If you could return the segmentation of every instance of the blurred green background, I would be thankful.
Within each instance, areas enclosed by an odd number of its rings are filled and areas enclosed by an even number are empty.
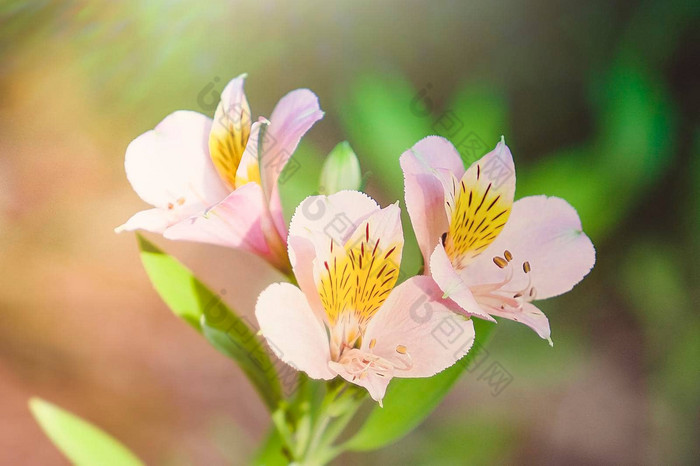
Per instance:
[[[0,403],[0,464],[66,464],[29,416],[26,400],[38,394],[102,426],[152,465],[244,464],[268,428],[265,410],[237,368],[170,313],[153,292],[140,265],[134,236],[111,231],[144,205],[128,186],[122,166],[126,144],[176,109],[193,109],[212,116],[214,97],[231,77],[248,72],[246,90],[254,115],[268,115],[279,98],[292,89],[305,86],[316,92],[327,115],[307,135],[296,155],[300,169],[284,178],[282,189],[287,210],[316,190],[320,163],[337,142],[347,139],[360,157],[369,192],[383,204],[404,200],[398,156],[424,135],[439,133],[458,144],[467,163],[488,150],[504,135],[513,152],[518,172],[517,197],[543,193],[565,197],[575,206],[597,249],[597,267],[572,293],[540,304],[552,323],[554,349],[522,325],[502,321],[489,344],[487,357],[513,376],[506,388],[493,387],[479,367],[467,374],[430,419],[408,437],[380,452],[344,455],[336,464],[697,464],[700,459],[700,268],[698,264],[700,225],[700,2],[684,1],[383,1],[290,2],[192,1],[0,1],[0,11]],[[242,312],[251,315],[256,293],[279,277],[256,258],[244,253],[154,238],[164,248],[182,259]],[[416,244],[407,230],[405,269],[414,273],[420,265]]]

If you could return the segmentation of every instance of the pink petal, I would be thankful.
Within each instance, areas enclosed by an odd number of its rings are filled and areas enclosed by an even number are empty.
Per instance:
[[[229,193],[220,179],[209,157],[207,143],[211,123],[210,119],[198,113],[189,111],[178,111],[169,115],[154,129],[143,134],[130,143],[126,151],[125,166],[127,176],[133,188],[142,199],[155,207],[176,212],[182,211],[181,219],[191,211],[188,207],[204,208],[221,200]]]
[[[533,329],[540,337],[549,341],[550,345],[553,345],[551,338],[551,334],[549,322],[547,318],[542,311],[532,304],[525,302],[521,311],[512,311],[495,309],[491,311],[493,315],[522,323]]]
[[[181,219],[178,217],[184,213],[180,210],[175,212],[164,209],[154,208],[141,211],[136,213],[126,222],[115,229],[115,233],[119,233],[125,231],[143,230],[157,233],[162,233],[171,225]]]
[[[251,111],[244,90],[245,73],[231,80],[224,89],[221,95],[221,100],[217,107],[214,117],[208,142],[210,155],[214,165],[220,176],[227,184],[231,190],[238,186],[235,181],[237,167],[238,167],[251,131]]]
[[[256,306],[255,313],[260,325],[261,332],[276,355],[283,361],[298,370],[306,372],[312,379],[331,379],[336,375],[327,367],[330,359],[329,344],[323,324],[315,317],[306,300],[305,296],[299,288],[287,283],[277,283],[269,286],[260,294]]]
[[[280,259],[277,267],[285,273],[289,273],[289,266],[287,258],[287,232],[283,217],[281,206],[265,205],[264,211],[261,217],[262,230],[265,236],[268,245],[274,256]],[[251,126],[251,134],[237,170],[235,178],[235,182],[236,186],[241,187],[249,183],[255,183],[260,186],[261,180],[261,175],[257,155],[257,140],[261,127],[268,124],[266,120],[262,118]],[[280,223],[282,228],[277,228]]]
[[[429,377],[451,366],[468,352],[474,341],[474,330],[472,321],[453,313],[449,307],[449,302],[441,297],[442,293],[433,280],[426,276],[415,276],[394,289],[385,303],[368,325],[362,345],[362,350],[370,352],[395,364],[394,377]]]
[[[177,223],[166,230],[164,234],[167,239],[194,241],[229,247],[246,249],[269,259],[270,251],[263,232],[261,218],[265,211],[262,194],[260,186],[254,183],[249,183],[237,189],[223,200],[206,211]]]
[[[401,156],[400,163],[404,174],[406,207],[410,216],[420,249],[423,255],[425,264],[429,263],[430,256],[435,246],[443,233],[447,231],[448,220],[444,210],[444,192],[443,185],[440,179],[447,173],[451,173],[459,179],[464,174],[464,168],[460,156],[452,144],[444,138],[436,136],[430,136],[421,140]]]
[[[311,196],[306,198],[297,208],[290,222],[288,245],[288,251],[293,270],[300,287],[306,295],[311,306],[321,317],[325,319],[325,312],[321,305],[314,273],[314,262],[319,251],[325,251],[329,249],[331,238],[339,244],[343,245],[361,222],[365,220],[371,213],[379,210],[377,203],[365,194],[354,191],[342,191],[330,196]]]
[[[453,267],[442,244],[438,244],[433,253],[430,259],[430,272],[433,279],[443,292],[443,296],[453,301],[458,305],[461,311],[469,315],[474,315],[490,321],[495,321],[487,312],[482,309],[475,299],[467,284],[463,278],[463,274],[458,273]]]
[[[262,142],[262,153],[260,157],[262,184],[265,195],[268,200],[275,224],[280,234],[285,236],[286,228],[282,215],[277,182],[281,172],[296,149],[302,136],[312,127],[314,123],[322,118],[324,114],[320,109],[317,96],[308,89],[298,89],[287,94],[278,103],[272,113],[269,126],[264,134]],[[275,214],[280,211],[280,215]]]
[[[275,186],[271,195],[268,206],[269,217],[272,221],[273,226],[275,227],[279,236],[284,238],[288,236],[287,226],[284,219],[284,215],[277,185]]]
[[[536,290],[536,299],[543,299],[567,292],[587,275],[595,263],[595,250],[589,238],[583,233],[580,220],[575,209],[562,199],[554,197],[534,196],[515,201],[509,221],[499,236],[476,261],[467,268],[464,275],[469,284],[493,283],[501,280],[506,272],[494,265],[492,260],[495,255],[502,256],[506,249],[512,253],[515,268],[513,279],[507,288],[517,290],[526,287],[528,278],[522,269],[522,263],[526,261],[530,262],[532,283]]]

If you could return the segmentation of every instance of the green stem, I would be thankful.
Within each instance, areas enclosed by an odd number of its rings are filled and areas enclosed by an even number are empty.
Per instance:
[[[321,449],[325,449],[331,447],[332,443],[340,436],[349,423],[354,417],[360,404],[362,403],[363,399],[359,399],[357,403],[354,403],[352,407],[339,416],[331,426],[327,428],[321,439],[320,446]]]
[[[317,455],[321,441],[323,435],[331,420],[331,417],[326,414],[322,414],[322,415],[315,427],[313,436],[306,453],[305,458],[307,461],[311,461],[307,464],[316,464],[313,460]]]
[[[338,385],[330,388],[321,406],[319,417],[314,425],[312,438],[303,458],[303,465],[324,465],[342,452],[343,448],[333,447],[333,443],[342,433],[356,413],[364,398],[363,394],[354,387],[342,382]]]
[[[321,404],[319,411],[319,417],[314,424],[312,437],[307,449],[305,457],[312,455],[316,451],[321,440],[321,438],[332,418],[329,412],[329,408],[337,401],[336,399],[341,395],[344,385],[331,382],[328,386],[328,390]]]
[[[293,435],[287,420],[287,410],[285,406],[281,405],[276,411],[272,413],[272,420],[279,434],[283,444],[286,449],[290,454],[294,455],[295,452]]]

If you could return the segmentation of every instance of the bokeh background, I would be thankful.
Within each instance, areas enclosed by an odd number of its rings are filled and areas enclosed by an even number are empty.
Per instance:
[[[512,382],[499,393],[476,370],[465,375],[440,407],[416,432],[380,452],[342,456],[336,464],[698,464],[700,431],[700,268],[698,240],[700,233],[700,2],[686,1],[382,1],[290,2],[192,1],[0,1],[0,464],[67,464],[29,416],[27,398],[40,395],[96,423],[128,445],[151,465],[245,464],[268,427],[266,411],[237,367],[171,314],[152,289],[140,264],[134,234],[115,235],[112,229],[144,206],[125,180],[122,161],[127,143],[176,109],[193,109],[212,116],[216,95],[230,78],[247,71],[247,94],[255,115],[269,115],[278,98],[294,88],[308,87],[316,92],[327,115],[307,135],[295,156],[300,168],[286,177],[282,188],[288,210],[316,188],[322,158],[336,143],[347,139],[360,157],[369,192],[384,204],[403,198],[398,156],[420,138],[437,132],[453,140],[469,163],[505,136],[518,166],[517,197],[542,193],[563,196],[576,207],[597,249],[597,267],[571,294],[542,303],[553,328],[554,349],[521,324],[501,322],[488,346],[489,356],[512,375]],[[247,253],[151,238],[186,263],[242,313],[251,313],[257,291],[280,277]],[[405,255],[408,272],[420,266],[416,244],[409,238]],[[445,127],[446,115],[460,123],[459,131]]]

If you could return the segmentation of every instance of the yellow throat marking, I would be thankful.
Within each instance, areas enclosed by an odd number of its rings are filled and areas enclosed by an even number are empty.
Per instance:
[[[381,238],[372,238],[370,234],[370,226],[367,222],[364,234],[360,240],[355,236],[346,243],[344,248],[339,248],[330,241],[331,254],[328,260],[324,262],[318,287],[322,303],[332,326],[347,313],[353,313],[360,326],[364,327],[385,301],[398,278],[402,244],[382,244]]]

